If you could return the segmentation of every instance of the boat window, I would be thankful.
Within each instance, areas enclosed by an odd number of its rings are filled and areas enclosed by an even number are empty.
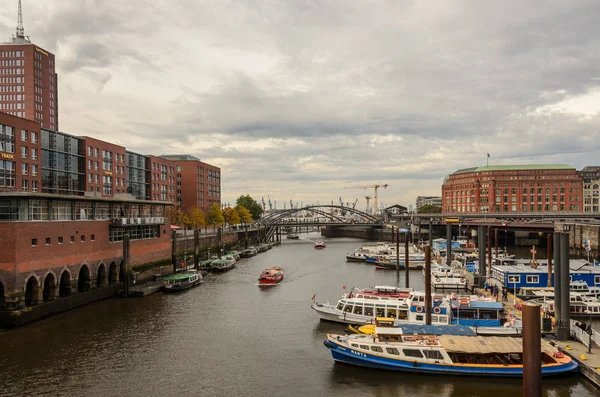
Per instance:
[[[354,307],[350,304],[347,304],[344,309],[343,311],[349,313],[351,313],[353,308]]]
[[[357,344],[351,344],[352,347],[358,348],[360,346]]]
[[[364,306],[374,307],[374,304],[370,303],[364,303]]]
[[[363,308],[360,306],[355,306],[354,309],[353,313],[356,314],[362,315],[363,313]]]
[[[337,309],[340,310],[342,310],[344,306],[345,305],[341,302],[339,303],[338,304]]]
[[[369,346],[367,345],[360,345],[360,348],[365,350],[369,350]]]
[[[399,355],[399,351],[395,348],[386,348],[386,350],[388,354]]]
[[[403,349],[403,354],[408,357],[422,358],[423,356],[421,351],[420,350],[412,349]]]
[[[377,317],[385,317],[385,309],[383,308],[376,308],[376,313]]]
[[[422,315],[416,315],[416,320],[419,321],[423,321],[424,316]]]
[[[447,317],[445,316],[440,316],[439,318],[439,322],[442,323],[447,324]]]
[[[367,316],[373,316],[373,307],[365,307],[364,310],[364,315]]]
[[[432,315],[431,318],[432,323],[436,323],[440,321],[438,321],[438,316]]]
[[[394,308],[388,308],[387,311],[387,317],[396,318],[397,314],[397,310]]]
[[[375,352],[383,353],[383,349],[381,347],[377,346],[371,346],[371,350]]]
[[[443,357],[441,353],[437,350],[425,350],[423,352],[426,358],[436,360],[443,360]]]

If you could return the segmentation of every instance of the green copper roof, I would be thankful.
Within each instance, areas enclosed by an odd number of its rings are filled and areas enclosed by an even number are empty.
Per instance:
[[[570,165],[564,164],[533,164],[531,165],[494,165],[477,167],[475,172],[494,171],[508,171],[531,170],[547,170],[570,169],[576,169]]]

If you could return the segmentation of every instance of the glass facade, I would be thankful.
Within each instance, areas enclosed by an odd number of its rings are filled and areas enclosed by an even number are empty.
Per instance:
[[[58,132],[42,129],[41,132],[42,139],[41,143],[42,147],[42,192],[47,193],[75,195],[83,195],[85,190],[85,163],[82,140],[72,136]]]
[[[149,181],[150,177],[149,160],[146,156],[127,151],[126,153],[127,161],[126,175],[127,185],[127,193],[134,195],[136,199],[145,200],[150,200],[150,188]]]

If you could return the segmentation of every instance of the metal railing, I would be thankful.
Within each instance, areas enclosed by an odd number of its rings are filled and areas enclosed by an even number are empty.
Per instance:
[[[582,343],[587,347],[589,347],[590,336],[588,332],[582,329],[576,325],[576,320],[570,320],[570,332],[571,336]],[[600,333],[592,329],[592,333],[591,338],[593,343],[600,346]]]

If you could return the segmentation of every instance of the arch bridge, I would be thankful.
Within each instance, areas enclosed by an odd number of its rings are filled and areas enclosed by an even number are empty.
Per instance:
[[[301,227],[340,226],[351,227],[382,226],[384,222],[373,215],[354,208],[334,205],[313,205],[305,207],[270,211],[257,222],[258,225],[264,227],[265,232],[260,240],[266,242],[274,238],[279,228],[284,227]]]

